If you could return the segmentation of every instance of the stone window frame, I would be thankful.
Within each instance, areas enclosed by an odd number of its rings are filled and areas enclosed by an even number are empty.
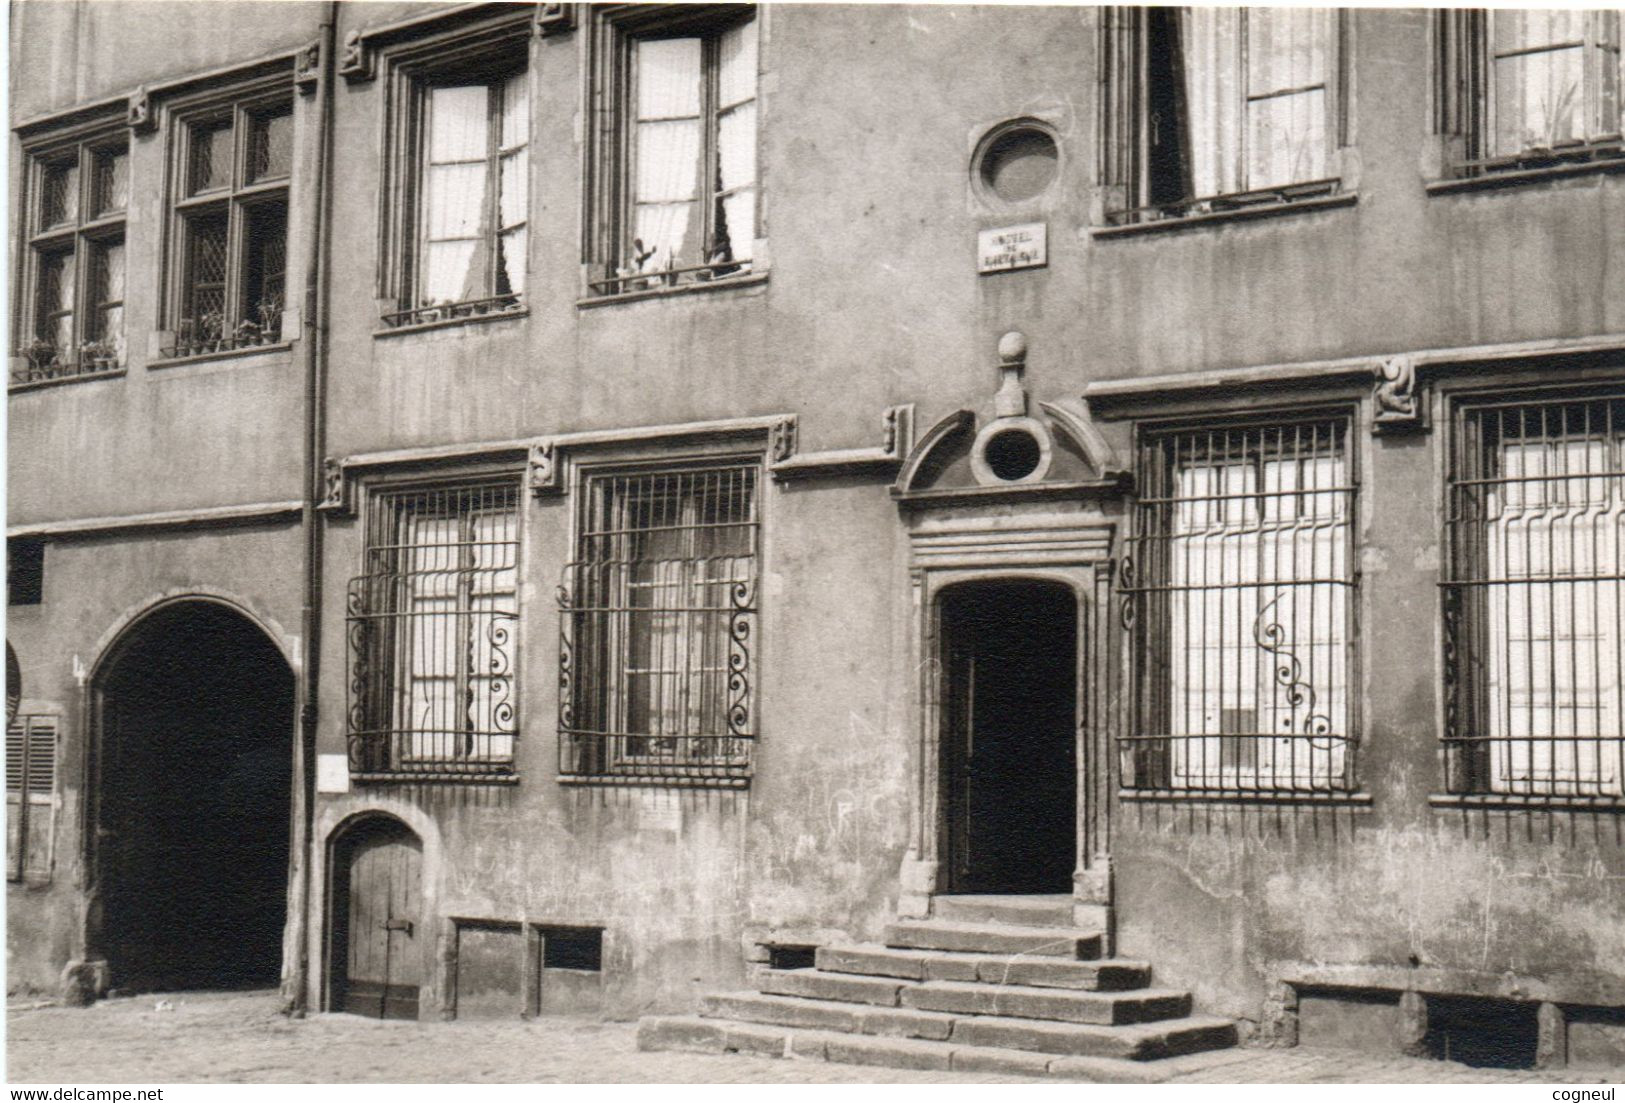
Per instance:
[[[294,337],[285,321],[292,311],[288,290],[298,162],[298,108],[292,63],[279,60],[262,73],[175,97],[164,104],[164,127],[167,142],[163,221],[164,277],[159,311],[161,355],[165,359],[202,359],[255,348],[285,348]],[[218,328],[189,317],[189,220],[221,214],[226,217],[225,278]],[[283,271],[280,310],[242,302],[244,277],[253,250],[261,245],[249,226],[251,217],[280,208],[283,231]],[[292,147],[287,176],[248,180],[248,135],[258,117],[280,115],[285,110],[291,115]],[[232,145],[230,177],[225,188],[190,195],[193,144],[197,127],[229,119]]]
[[[128,195],[122,209],[93,210],[97,159],[112,152],[123,153],[127,176],[133,168],[132,143],[121,111],[116,119],[100,118],[23,139],[17,275],[13,308],[14,357],[9,378],[10,390],[121,374],[126,364],[127,327],[121,322],[119,337],[108,350],[91,345],[108,339],[88,324],[92,258],[99,250],[127,243]],[[42,255],[68,253],[74,258],[74,278],[71,290],[72,336],[69,350],[48,348],[37,339]],[[77,173],[74,217],[50,226],[41,225],[46,173],[49,167],[71,160]],[[123,291],[115,302],[122,309]]]
[[[418,133],[426,90],[439,84],[470,83],[525,71],[530,87],[526,124],[527,184],[534,180],[537,160],[534,38],[538,30],[533,5],[516,4],[457,10],[395,29],[377,31],[380,44],[355,36],[353,68],[339,70],[352,83],[377,77],[383,99],[375,297],[379,321],[375,337],[526,315],[535,235],[527,234],[526,293],[440,306],[414,307],[421,137]],[[527,186],[526,224],[533,226],[534,197]]]
[[[717,4],[630,4],[592,8],[587,33],[586,135],[584,145],[582,233],[583,305],[734,287],[763,281],[769,272],[765,246],[765,194],[761,150],[766,121],[762,82],[770,39],[769,5],[725,3]],[[628,102],[632,94],[630,54],[638,39],[691,33],[709,37],[750,20],[757,22],[756,125],[756,169],[752,259],[746,262],[698,266],[719,273],[697,272],[623,274],[631,199],[627,179],[631,166]],[[714,152],[708,124],[705,155],[708,163]]]
[[[1151,18],[1168,18],[1174,10],[1108,6],[1099,9],[1096,51],[1100,84],[1096,201],[1091,216],[1093,237],[1133,235],[1204,224],[1347,206],[1357,202],[1358,160],[1354,155],[1353,99],[1355,95],[1353,59],[1356,51],[1355,13],[1347,9],[1333,9],[1327,91],[1327,177],[1226,195],[1186,197],[1176,202],[1154,203],[1149,194],[1150,78]]]
[[[1584,174],[1625,172],[1625,143],[1619,136],[1567,143],[1552,149],[1527,149],[1517,153],[1494,156],[1487,152],[1494,112],[1491,43],[1493,10],[1445,9],[1431,14],[1433,130],[1438,140],[1436,177],[1425,185],[1430,194],[1512,186]],[[1594,16],[1612,15],[1619,20],[1618,33],[1625,34],[1625,15],[1611,11],[1597,11]],[[1620,84],[1625,85],[1625,63],[1621,64]]]

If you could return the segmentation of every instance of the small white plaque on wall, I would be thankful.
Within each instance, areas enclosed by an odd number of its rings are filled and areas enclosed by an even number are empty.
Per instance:
[[[1047,266],[1047,224],[1039,222],[983,230],[978,233],[978,273],[986,273]]]
[[[346,793],[350,791],[350,779],[346,754],[318,754],[317,759],[317,791],[323,793]]]
[[[680,833],[682,828],[682,808],[678,793],[664,790],[647,790],[640,793],[637,817],[637,825],[640,830]]]

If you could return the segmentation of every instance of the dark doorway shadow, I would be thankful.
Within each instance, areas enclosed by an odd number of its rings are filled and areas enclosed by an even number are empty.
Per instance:
[[[114,989],[129,990],[249,988],[277,984],[281,971],[288,880],[294,676],[280,652],[256,624],[222,604],[201,600],[165,605],[130,628],[96,681],[100,720],[97,858],[101,906],[99,937]]]

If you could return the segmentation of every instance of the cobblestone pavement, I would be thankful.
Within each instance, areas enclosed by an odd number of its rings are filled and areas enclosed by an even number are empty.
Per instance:
[[[343,1015],[319,1015],[292,1021],[278,1014],[274,992],[153,995],[104,1001],[84,1010],[17,1001],[7,1012],[9,1081],[47,1084],[248,1082],[731,1083],[1024,1083],[1023,1077],[925,1072],[731,1055],[637,1051],[634,1025],[563,1016],[528,1022],[426,1023],[382,1022]],[[1281,1051],[1235,1050],[1176,1058],[1167,1064],[1177,1083],[1611,1083],[1625,1081],[1625,1070],[1557,1073],[1471,1069],[1457,1064],[1297,1048]]]

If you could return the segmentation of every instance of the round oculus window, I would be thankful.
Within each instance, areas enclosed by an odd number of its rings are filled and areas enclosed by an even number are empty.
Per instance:
[[[1024,201],[1038,196],[1050,187],[1058,173],[1058,149],[1053,137],[1041,128],[1024,126],[1010,129],[993,138],[981,155],[980,170],[981,180],[986,189],[999,199],[1011,203]]]
[[[1018,481],[1032,474],[1038,467],[1042,458],[1041,446],[1032,433],[1022,429],[1006,429],[995,434],[987,440],[984,451],[985,463],[997,478],[1009,482]]]

